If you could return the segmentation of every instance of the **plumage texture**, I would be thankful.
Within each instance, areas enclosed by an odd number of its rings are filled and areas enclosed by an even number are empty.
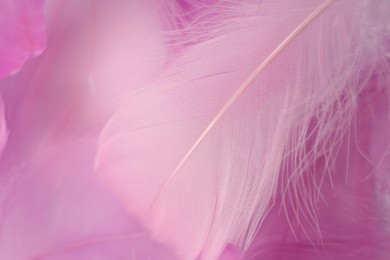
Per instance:
[[[364,89],[377,66],[385,66],[382,52],[371,42],[380,41],[380,31],[375,31],[378,20],[364,11],[373,7],[372,1],[362,1],[352,9],[350,1],[330,2],[312,21],[306,18],[324,1],[269,2],[238,6],[225,10],[230,19],[222,19],[215,37],[192,46],[168,68],[166,72],[144,91],[130,94],[124,98],[122,107],[108,123],[101,137],[97,163],[103,175],[103,181],[109,184],[126,204],[130,212],[138,213],[141,219],[151,219],[149,224],[157,239],[173,246],[183,259],[193,259],[200,255],[206,259],[214,259],[226,245],[232,243],[243,249],[248,248],[276,195],[279,180],[284,203],[291,200],[295,208],[291,215],[305,214],[306,222],[315,226],[318,221],[313,213],[315,200],[320,192],[321,180],[312,180],[318,175],[332,174],[342,136],[348,131],[356,108],[356,96]],[[255,75],[235,101],[223,108],[228,101],[245,82],[251,74],[283,41],[303,21],[306,26],[260,72]],[[313,171],[313,166],[321,157],[326,165]],[[305,171],[312,171],[312,177],[305,181]],[[221,110],[225,111],[217,122],[213,121]],[[205,128],[210,130],[203,135]]]
[[[390,255],[389,197],[388,192],[389,107],[390,5],[386,0],[268,0],[263,1],[197,0],[142,1],[110,0],[68,1],[53,0],[45,2],[45,15],[48,38],[47,49],[38,57],[28,62],[20,72],[0,81],[5,111],[0,133],[1,166],[0,200],[1,204],[0,259],[220,259],[388,259]],[[37,7],[21,12],[32,19],[22,25],[30,34],[17,36],[30,39],[29,53],[20,58],[0,44],[0,55],[8,52],[6,69],[0,68],[0,77],[21,68],[26,58],[43,48],[42,1],[0,1],[0,6],[11,7],[5,14],[0,9],[0,42],[11,27],[4,22],[20,16],[13,6]],[[24,40],[18,37],[12,50],[19,50]]]

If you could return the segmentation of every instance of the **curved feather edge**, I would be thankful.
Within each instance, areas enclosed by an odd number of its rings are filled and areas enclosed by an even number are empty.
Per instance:
[[[96,167],[103,180],[123,202],[129,211],[137,215],[154,233],[156,239],[172,247],[182,259],[215,259],[226,245],[233,244],[246,251],[276,199],[281,186],[283,202],[294,201],[299,204],[292,214],[306,213],[305,218],[319,231],[314,202],[321,194],[321,179],[312,178],[312,191],[308,193],[302,176],[315,166],[318,159],[323,159],[322,176],[332,176],[335,156],[344,136],[349,130],[356,112],[357,98],[368,86],[370,78],[381,68],[386,67],[386,55],[383,43],[383,32],[386,28],[387,9],[380,15],[373,15],[372,10],[384,1],[299,1],[249,3],[236,6],[235,14],[219,25],[216,36],[195,44],[182,53],[149,88],[124,96],[122,106],[110,120],[100,138]],[[266,59],[314,10],[323,12],[305,26],[303,30],[289,41],[263,70],[249,81],[243,93],[236,90],[258,66],[258,61]],[[180,161],[189,150],[191,155]],[[296,196],[297,191],[306,196]],[[237,99],[229,99],[237,94]]]
[[[44,0],[18,0],[14,1],[0,1],[0,78],[18,72],[29,58],[34,57],[42,53],[46,46],[46,31],[44,17]]]

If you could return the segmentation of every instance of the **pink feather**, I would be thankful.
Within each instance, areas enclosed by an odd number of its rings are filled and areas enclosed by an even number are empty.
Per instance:
[[[123,201],[130,212],[138,215],[152,231],[156,239],[171,246],[182,259],[194,259],[199,256],[205,259],[215,259],[227,244],[234,244],[245,250],[249,247],[278,193],[282,192],[283,201],[292,200],[294,210],[290,215],[304,215],[308,222],[303,228],[312,224],[316,229],[319,221],[314,214],[315,200],[321,192],[322,177],[315,181],[315,174],[322,175],[328,173],[331,178],[341,139],[351,125],[356,108],[356,97],[368,84],[367,79],[359,79],[364,72],[369,79],[378,65],[384,67],[381,50],[367,39],[380,42],[380,32],[374,29],[378,21],[366,11],[372,8],[373,2],[363,1],[353,8],[350,1],[294,1],[251,3],[228,7],[221,13],[228,16],[216,27],[215,36],[189,48],[145,91],[130,94],[124,98],[123,105],[109,122],[101,136],[97,160],[98,169],[103,179]],[[307,170],[313,175],[309,180],[304,180]],[[324,166],[314,167],[322,160]],[[310,241],[317,237],[307,236]]]
[[[16,73],[23,65],[29,57],[38,55],[44,50],[46,43],[45,27],[43,13],[44,0],[2,0],[0,3],[0,79],[11,73]]]
[[[0,260],[84,259],[197,259],[202,260],[275,259],[384,259],[390,258],[389,188],[389,69],[390,5],[384,0],[274,0],[254,1],[206,0],[130,1],[126,0],[18,1],[0,0],[0,59],[0,77],[19,70],[28,57],[43,51],[47,27],[47,49],[38,57],[27,62],[21,71],[0,81],[5,113],[0,113],[0,175]],[[46,26],[43,26],[43,6]]]

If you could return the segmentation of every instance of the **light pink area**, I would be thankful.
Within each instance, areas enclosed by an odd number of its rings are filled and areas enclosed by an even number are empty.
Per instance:
[[[92,165],[95,146],[93,140],[80,140],[76,143],[67,145],[51,151],[50,155],[42,154],[28,166],[18,169],[6,169],[10,171],[17,171],[17,177],[12,180],[13,188],[2,207],[0,239],[0,259],[68,260],[107,259],[123,260],[132,259],[161,259],[172,260],[177,258],[166,248],[154,242],[149,235],[138,223],[135,218],[128,214],[113,197],[110,192],[99,184],[94,177]]]
[[[11,260],[129,260],[195,260],[284,259],[299,260],[356,259],[385,260],[389,258],[390,229],[389,162],[390,158],[388,64],[385,42],[384,21],[374,11],[383,0],[336,1],[307,25],[253,78],[217,122],[213,120],[262,62],[324,1],[318,0],[247,1],[213,0],[141,1],[119,0],[46,0],[45,11],[48,35],[48,46],[44,53],[26,64],[18,74],[0,80],[0,87],[5,109],[0,102],[0,215],[0,259]],[[26,59],[42,51],[46,43],[42,15],[43,1],[0,0],[0,77],[20,69]]]
[[[16,73],[23,65],[28,58],[36,56],[42,52],[46,45],[46,33],[43,13],[44,5],[44,0],[0,0],[0,78],[10,74]]]

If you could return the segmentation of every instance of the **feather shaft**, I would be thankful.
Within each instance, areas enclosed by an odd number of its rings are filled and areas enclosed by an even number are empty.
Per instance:
[[[161,193],[178,173],[188,159],[199,145],[223,116],[241,95],[247,88],[256,78],[279,53],[305,28],[328,7],[335,1],[333,0],[326,0],[321,4],[311,13],[289,34],[270,54],[250,75],[231,97],[213,119],[193,145],[185,155],[171,174],[158,192],[154,200],[153,199],[152,208],[157,198]]]

